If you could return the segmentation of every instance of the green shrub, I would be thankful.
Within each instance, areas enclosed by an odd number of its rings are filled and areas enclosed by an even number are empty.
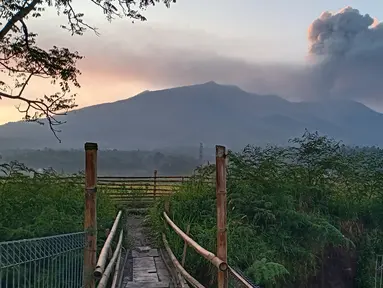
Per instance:
[[[295,287],[309,283],[320,271],[330,248],[341,249],[350,255],[358,255],[357,275],[354,280],[358,287],[370,287],[373,281],[376,254],[382,252],[383,230],[383,199],[381,189],[383,182],[383,151],[377,148],[355,148],[347,147],[328,138],[315,134],[305,133],[302,138],[293,139],[290,147],[268,147],[264,148],[248,146],[240,153],[230,152],[227,181],[228,209],[228,261],[231,266],[239,268],[255,282],[270,287]],[[212,252],[216,251],[216,210],[214,185],[191,182],[170,198],[171,217],[178,226],[185,231],[188,224],[191,224],[191,237],[204,247]],[[188,271],[206,284],[212,282],[216,273],[204,259],[195,253],[188,252],[186,264]],[[162,203],[158,203],[151,213],[152,222],[158,232],[164,231],[175,254],[181,259],[183,242],[174,232],[164,226],[161,220]],[[205,177],[214,176],[214,166],[209,166],[199,173]]]

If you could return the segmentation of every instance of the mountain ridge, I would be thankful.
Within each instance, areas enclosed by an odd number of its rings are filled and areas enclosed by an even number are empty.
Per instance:
[[[222,144],[238,149],[248,144],[264,145],[269,144],[285,145],[290,138],[302,135],[306,129],[319,132],[353,145],[383,145],[383,137],[376,132],[383,124],[383,115],[360,103],[347,100],[334,100],[303,102],[291,102],[276,95],[262,95],[247,92],[234,85],[222,85],[212,81],[205,83],[152,91],[144,91],[132,97],[112,102],[85,107],[69,112],[64,119],[68,122],[60,128],[64,131],[59,134],[63,144],[58,143],[47,126],[41,126],[34,123],[12,122],[0,126],[0,149],[19,148],[37,149],[42,148],[63,149],[80,148],[86,140],[98,142],[101,147],[127,150],[132,149],[157,149],[165,147],[196,146],[201,142],[208,146]]]

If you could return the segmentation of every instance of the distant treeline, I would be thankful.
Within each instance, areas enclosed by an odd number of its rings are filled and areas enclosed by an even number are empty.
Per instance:
[[[195,157],[186,155],[146,151],[124,151],[112,150],[102,151],[98,152],[98,175],[131,176],[148,176],[153,175],[153,170],[158,170],[158,175],[184,175],[192,173],[197,166],[200,165],[200,161]],[[41,169],[52,168],[58,172],[67,173],[75,173],[84,170],[84,150],[58,150],[44,149],[42,150],[26,150],[4,151],[0,153],[2,162],[18,161],[33,169]]]

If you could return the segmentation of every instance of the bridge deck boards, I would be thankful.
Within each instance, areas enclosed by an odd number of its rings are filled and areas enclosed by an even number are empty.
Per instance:
[[[145,216],[141,214],[128,214],[126,225],[127,237],[127,242],[130,243],[131,250],[129,251],[126,263],[125,263],[121,288],[134,288],[138,287],[147,288],[164,288],[173,287],[173,282],[171,281],[171,277],[163,260],[160,251],[154,247],[150,234],[150,229],[145,220]]]
[[[137,287],[148,288],[165,288],[170,287],[170,278],[169,273],[161,257],[160,257],[157,249],[152,249],[149,247],[137,247],[131,251],[129,256],[132,267],[132,275],[126,275],[124,278],[122,288],[133,288]]]

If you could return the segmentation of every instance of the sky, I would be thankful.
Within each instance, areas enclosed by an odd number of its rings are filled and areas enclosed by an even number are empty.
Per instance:
[[[340,37],[329,37],[330,47],[324,47],[321,36],[309,43],[308,35],[313,35],[320,30],[323,35],[328,35],[328,31],[322,31],[326,25],[313,25],[308,34],[309,26],[325,11],[338,11],[347,6],[351,6],[363,15],[368,13],[372,18],[383,19],[383,2],[372,0],[354,1],[332,0],[275,0],[271,1],[259,0],[179,0],[169,9],[159,4],[143,12],[149,21],[132,23],[129,19],[118,19],[109,24],[100,10],[88,1],[73,0],[78,12],[84,12],[86,22],[99,28],[100,37],[89,31],[83,36],[72,36],[58,26],[65,23],[65,17],[59,16],[51,9],[42,17],[37,20],[28,20],[28,27],[39,34],[39,42],[43,47],[66,46],[86,57],[78,63],[82,74],[79,78],[81,87],[77,92],[77,104],[81,107],[128,98],[144,90],[153,90],[206,82],[212,80],[222,83],[237,85],[248,91],[264,94],[276,94],[291,100],[305,100],[320,97],[347,97],[358,100],[359,95],[365,94],[364,85],[377,86],[362,101],[379,110],[383,106],[380,102],[380,80],[375,77],[365,77],[364,72],[348,73],[360,66],[360,58],[352,58],[354,54],[362,55],[361,51],[371,50],[369,45],[355,45],[351,48],[344,48]],[[21,116],[14,107],[17,103],[0,99],[0,124],[19,120]],[[46,82],[34,81],[26,90],[25,95],[31,98],[39,97],[43,93],[56,91]],[[382,43],[374,39],[383,39],[380,28],[356,43]],[[306,68],[313,54],[316,62],[325,54],[326,65]],[[365,69],[377,75],[377,68],[367,64]],[[348,60],[338,60],[340,46]],[[363,19],[354,13],[349,13],[357,23]],[[349,85],[355,78],[359,79],[358,86]],[[333,23],[327,17],[319,22]],[[381,46],[373,46],[377,52]],[[325,75],[331,75],[331,80]]]

